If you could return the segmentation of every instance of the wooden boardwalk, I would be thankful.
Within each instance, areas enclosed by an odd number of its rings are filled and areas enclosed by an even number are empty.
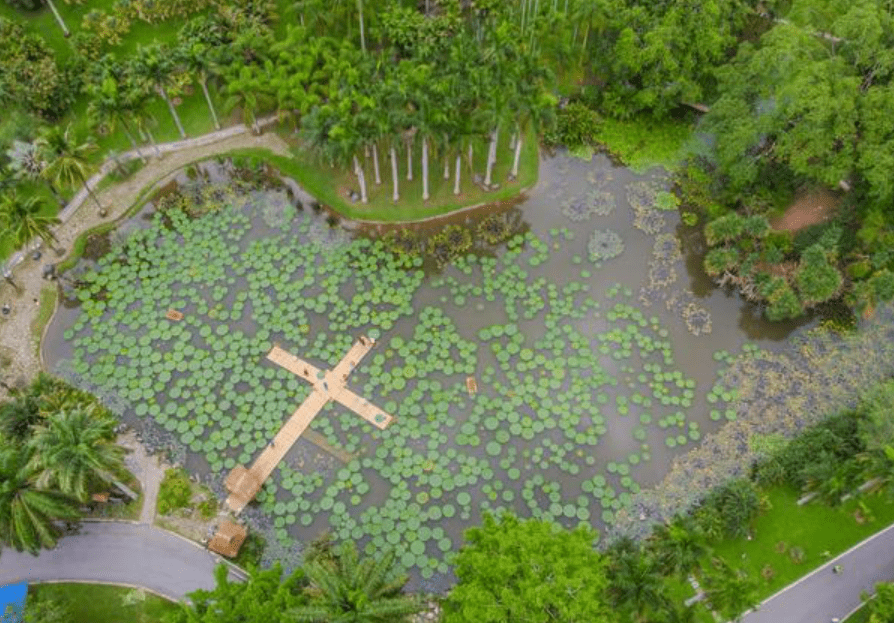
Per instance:
[[[338,402],[382,430],[391,423],[393,417],[346,388],[345,384],[349,375],[374,345],[374,340],[361,337],[333,370],[323,371],[275,345],[267,356],[269,360],[302,378],[313,385],[313,391],[297,409],[248,470],[243,465],[237,465],[226,478],[225,484],[230,494],[226,503],[233,512],[238,513],[254,498],[266,480],[325,405],[331,400]]]

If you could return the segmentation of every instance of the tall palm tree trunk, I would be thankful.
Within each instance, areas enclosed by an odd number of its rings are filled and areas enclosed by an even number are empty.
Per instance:
[[[377,144],[373,142],[372,146],[372,150],[374,170],[375,184],[380,186],[382,183],[380,173],[380,168],[377,148]]]
[[[166,90],[163,86],[158,86],[159,93],[166,103],[168,107],[180,135],[184,140],[187,136],[183,127],[181,121],[172,101],[169,96]]]
[[[511,175],[513,179],[518,179],[518,172],[522,147],[522,141],[521,132],[519,131],[516,137],[514,158]]]
[[[361,203],[368,204],[368,198],[365,175],[364,172],[356,155],[353,158],[355,170],[360,188],[361,198]]]
[[[407,139],[407,180],[412,182],[413,178],[413,173],[412,150],[412,139]]]
[[[390,149],[390,156],[392,172],[393,194],[393,200],[395,203],[399,201],[399,185],[398,164],[396,150],[393,144]]]
[[[461,155],[458,153],[456,157],[455,168],[455,172],[454,195],[460,195],[461,165]]]
[[[492,176],[493,166],[496,160],[496,148],[498,140],[499,126],[496,126],[491,135],[491,139],[488,153],[484,183],[485,187],[490,187],[492,183]]]
[[[422,144],[422,165],[423,201],[427,201],[430,197],[429,190],[429,180],[428,171],[429,167],[428,156],[428,142],[426,137],[423,137]]]
[[[46,0],[47,4],[50,8],[53,14],[55,19],[63,32],[64,37],[68,38],[71,34],[64,21],[55,6],[52,0]]]
[[[358,14],[360,32],[361,46],[362,51],[366,52],[365,30],[364,26],[363,11],[363,4],[362,0],[357,0]]]
[[[107,215],[107,211],[89,185],[88,180],[82,177],[81,181],[88,194],[92,199],[97,206],[99,215],[103,217]]]
[[[207,85],[207,78],[203,72],[199,78],[204,96],[212,117],[215,128],[220,131],[221,127],[215,108],[211,99]]]

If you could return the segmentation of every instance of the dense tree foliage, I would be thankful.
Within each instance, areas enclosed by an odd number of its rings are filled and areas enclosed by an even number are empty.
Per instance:
[[[462,548],[456,558],[455,571],[459,581],[446,600],[444,620],[448,623],[474,622],[493,623],[525,620],[533,623],[555,621],[585,621],[596,623],[612,621],[613,617],[608,607],[606,559],[594,549],[596,534],[591,530],[581,527],[571,531],[561,531],[550,523],[537,520],[521,520],[505,514],[498,520],[486,514],[482,526],[468,530],[466,534],[467,545]]]
[[[300,568],[283,578],[282,570],[278,564],[269,569],[253,569],[246,582],[229,582],[228,577],[228,567],[222,563],[215,570],[216,587],[211,591],[199,590],[189,594],[190,603],[183,603],[180,611],[170,618],[168,623],[267,623],[284,621],[284,615],[289,609],[306,602],[304,574]]]
[[[59,521],[78,519],[77,502],[85,500],[90,493],[107,486],[123,469],[121,449],[114,445],[114,422],[108,412],[97,404],[95,398],[42,373],[29,387],[12,392],[12,399],[0,405],[0,544],[35,553],[42,547],[52,547],[61,533]]]

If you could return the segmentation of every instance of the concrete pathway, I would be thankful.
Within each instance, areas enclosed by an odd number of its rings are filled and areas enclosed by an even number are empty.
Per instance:
[[[211,589],[215,586],[213,570],[222,559],[193,543],[172,533],[149,526],[125,522],[86,522],[81,525],[80,533],[62,538],[54,549],[41,551],[37,557],[5,548],[0,555],[0,586],[20,582],[72,580],[91,582],[101,582],[144,587],[174,600],[181,600],[190,592],[200,589]],[[246,577],[231,565],[229,576],[230,581],[243,581]]]
[[[863,591],[872,593],[876,583],[894,580],[894,524],[870,537],[813,572],[764,601],[757,610],[748,613],[742,618],[743,623],[828,623],[836,617],[842,620],[862,603],[860,596]],[[834,565],[840,565],[842,569],[840,574],[833,573]]]
[[[162,462],[157,455],[149,455],[142,443],[140,443],[132,431],[118,437],[118,444],[129,451],[125,458],[125,465],[140,482],[143,494],[143,502],[139,522],[143,524],[152,525],[154,521],[160,484],[164,477],[166,470],[171,466]]]

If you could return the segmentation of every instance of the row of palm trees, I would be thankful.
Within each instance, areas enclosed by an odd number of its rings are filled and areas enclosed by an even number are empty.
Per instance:
[[[0,407],[0,544],[35,553],[42,547],[52,547],[61,533],[59,522],[79,518],[78,506],[89,499],[90,494],[111,484],[123,472],[122,449],[115,444],[115,421],[102,409],[82,402],[62,402],[63,410],[45,411],[54,408],[54,399],[29,395],[19,396]]]

